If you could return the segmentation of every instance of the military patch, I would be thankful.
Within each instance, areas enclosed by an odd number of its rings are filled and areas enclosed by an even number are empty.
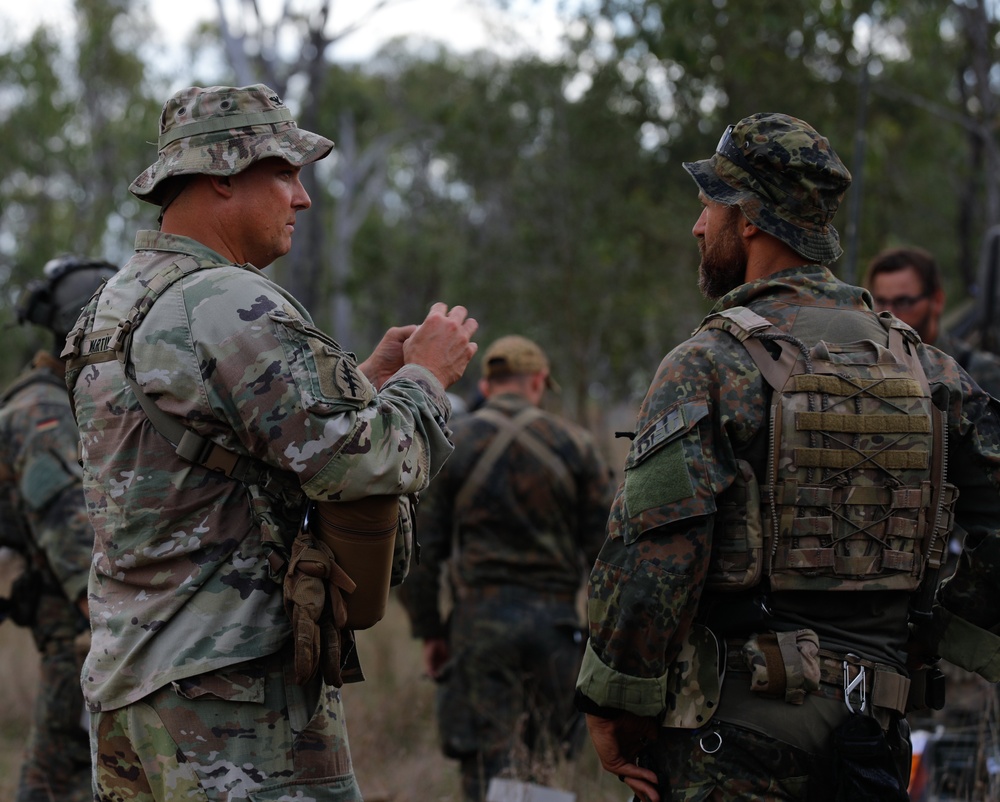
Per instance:
[[[625,466],[625,497],[630,517],[649,509],[692,497],[696,494],[690,474],[691,460],[683,438],[689,434],[696,443],[695,448],[700,458],[701,444],[696,429],[697,423],[709,413],[705,400],[697,399],[693,401],[678,402],[666,409],[639,433],[632,445]]]
[[[50,417],[37,422],[35,426],[35,432],[38,433],[50,431],[56,429],[60,423],[59,419],[55,417]]]
[[[344,352],[332,348],[324,343],[322,347],[324,357],[333,363],[332,373],[320,372],[320,383],[324,394],[349,400],[354,400],[363,405],[367,405],[373,397],[372,386],[366,377],[361,373],[353,359],[348,358]],[[317,364],[321,360],[317,357]]]

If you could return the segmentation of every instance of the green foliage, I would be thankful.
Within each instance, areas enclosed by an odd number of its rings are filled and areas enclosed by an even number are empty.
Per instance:
[[[388,325],[419,320],[433,300],[465,304],[481,324],[481,343],[513,330],[535,337],[551,352],[570,414],[640,394],[660,357],[688,333],[708,307],[696,291],[697,250],[690,231],[700,207],[681,162],[708,156],[724,125],[755,111],[778,110],[807,119],[830,138],[856,178],[836,221],[849,254],[834,268],[859,281],[868,259],[883,246],[912,242],[937,254],[955,301],[974,284],[981,233],[1000,213],[995,87],[997,22],[978,0],[739,0],[605,0],[583,5],[563,59],[502,59],[488,52],[460,55],[430,43],[394,42],[364,65],[331,64],[323,55],[337,34],[323,28],[333,0],[296,3],[293,16],[265,21],[245,2],[241,18],[201,26],[191,41],[192,83],[229,83],[238,75],[268,81],[300,106],[299,123],[333,137],[339,149],[307,176],[314,204],[300,227],[293,253],[273,267],[276,277],[308,302],[321,326],[335,331],[349,310],[344,343],[364,356]],[[155,156],[150,143],[168,86],[155,72],[154,34],[138,0],[76,0],[73,41],[42,30],[0,52],[0,316],[7,321],[17,289],[55,252],[76,251],[124,259],[136,228],[149,226],[154,210],[130,199],[126,185]]]
[[[76,10],[78,36],[73,40],[60,39],[55,32],[40,27],[26,42],[13,41],[0,54],[0,230],[0,328],[15,325],[13,306],[25,282],[40,277],[43,264],[54,256],[69,252],[121,261],[126,257],[140,211],[126,191],[127,183],[145,167],[151,155],[145,140],[134,136],[135,130],[155,131],[161,101],[145,97],[145,70],[137,49],[143,38],[142,18],[127,14],[128,6],[109,0],[79,0]],[[0,375],[6,380],[15,374],[34,346],[50,347],[46,333],[18,330],[0,361]]]

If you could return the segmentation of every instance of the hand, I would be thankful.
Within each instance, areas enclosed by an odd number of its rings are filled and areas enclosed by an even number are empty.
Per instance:
[[[443,638],[429,638],[424,641],[423,652],[423,657],[424,667],[426,675],[435,680],[439,679],[443,667],[449,658],[450,652],[448,645],[447,640]]]
[[[659,728],[657,720],[652,717],[642,717],[627,713],[614,720],[587,714],[586,721],[591,738],[603,768],[621,779],[643,802],[660,802],[657,786],[657,776],[653,771],[637,766],[634,760],[643,745],[657,737]]]
[[[403,366],[403,344],[417,329],[417,325],[411,325],[390,328],[382,338],[369,358],[358,366],[361,371],[375,386],[376,390],[380,390],[385,381]]]
[[[437,377],[445,389],[459,379],[479,346],[470,340],[479,325],[474,319],[467,316],[467,310],[461,306],[455,306],[449,311],[445,303],[435,303],[422,323],[410,337],[403,342],[403,361],[407,364],[417,364],[426,368]]]

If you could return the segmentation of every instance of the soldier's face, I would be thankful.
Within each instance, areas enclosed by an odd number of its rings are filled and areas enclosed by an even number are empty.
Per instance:
[[[745,282],[747,259],[745,245],[741,236],[739,223],[742,218],[742,211],[737,207],[726,206],[713,202],[700,193],[699,198],[703,206],[702,211],[692,231],[698,242],[701,259],[699,270],[699,288],[708,299],[716,300]]]
[[[874,299],[876,311],[889,311],[898,318],[916,330],[924,342],[933,344],[939,332],[939,319],[943,311],[944,303],[944,293],[940,289],[934,293],[926,292],[920,275],[914,267],[907,266],[899,270],[877,274],[872,281],[870,289]]]
[[[235,197],[239,199],[241,250],[245,261],[263,269],[290,250],[297,212],[310,208],[311,201],[300,180],[300,169],[279,158],[268,158],[255,163],[245,170],[231,178]]]

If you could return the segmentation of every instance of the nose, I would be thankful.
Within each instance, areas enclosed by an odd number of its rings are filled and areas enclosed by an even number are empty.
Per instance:
[[[697,238],[703,237],[706,229],[706,221],[707,209],[702,209],[702,210],[692,229],[692,234]]]
[[[311,207],[311,198],[303,185],[299,179],[296,179],[296,190],[293,196],[292,204],[295,209],[300,210],[304,210]]]

